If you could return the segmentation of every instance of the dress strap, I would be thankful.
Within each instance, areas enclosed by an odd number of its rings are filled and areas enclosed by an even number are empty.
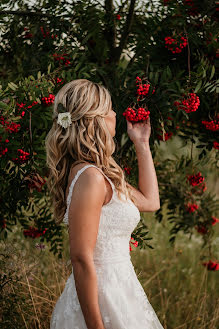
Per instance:
[[[98,169],[106,178],[109,182],[112,188],[113,192],[113,194],[111,200],[108,202],[111,202],[114,196],[114,193],[115,187],[113,183],[103,172],[100,168],[94,165],[90,164],[88,165],[86,165],[77,172],[70,185],[68,194],[66,202],[67,204],[67,206],[63,221],[64,221],[64,223],[68,224],[68,214],[71,200],[72,196],[73,188],[75,183],[84,170],[88,168],[89,167],[94,167]]]

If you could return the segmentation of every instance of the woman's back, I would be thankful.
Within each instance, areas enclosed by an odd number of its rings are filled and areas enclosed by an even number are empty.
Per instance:
[[[93,259],[96,270],[98,286],[98,300],[105,329],[132,329],[136,327],[140,329],[161,329],[162,327],[152,307],[149,302],[145,293],[137,277],[132,264],[130,256],[129,243],[132,232],[140,220],[140,214],[138,209],[131,200],[125,200],[125,195],[122,201],[118,198],[115,187],[111,180],[96,166],[89,164],[80,167],[71,181],[67,196],[67,206],[64,221],[68,226],[68,213],[74,187],[79,178],[87,168],[94,167],[104,175],[112,187],[113,193],[111,200],[106,204],[102,206],[96,243],[94,250]],[[56,305],[51,321],[51,329],[60,328],[67,329],[74,328],[87,329],[80,306],[75,286],[74,273],[72,272],[61,296]],[[69,305],[65,310],[64,305]],[[61,315],[63,310],[65,315]]]

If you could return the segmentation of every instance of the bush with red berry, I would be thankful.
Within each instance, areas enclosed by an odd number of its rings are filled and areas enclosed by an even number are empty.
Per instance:
[[[76,3],[69,18],[64,4],[45,0],[42,10],[32,8],[29,3],[25,1],[25,15],[14,10],[18,2],[9,2],[3,25],[0,50],[2,86],[0,90],[0,166],[2,175],[0,183],[2,187],[0,218],[2,236],[6,238],[16,224],[15,217],[24,229],[33,228],[42,232],[47,229],[46,234],[36,237],[51,244],[51,250],[61,257],[62,235],[63,227],[56,226],[53,218],[46,184],[47,174],[45,159],[45,137],[52,124],[52,108],[57,91],[66,83],[75,79],[86,79],[103,84],[109,89],[117,115],[118,160],[125,173],[127,179],[134,184],[138,181],[137,159],[132,143],[127,137],[126,126],[126,119],[134,123],[147,120],[150,116],[151,129],[150,145],[156,164],[161,204],[161,208],[155,213],[155,217],[160,223],[163,219],[163,209],[167,209],[166,219],[173,225],[170,231],[170,243],[174,242],[179,232],[195,234],[202,238],[209,250],[212,250],[212,236],[217,225],[211,225],[211,218],[218,218],[218,202],[207,182],[207,170],[209,162],[215,173],[219,159],[219,143],[218,139],[219,119],[217,111],[218,101],[218,81],[216,63],[218,55],[217,32],[215,27],[217,20],[217,6],[209,4],[207,10],[201,1],[161,1],[159,6],[153,6],[153,14],[145,15],[145,8],[141,10],[130,7],[130,1],[125,2],[124,8],[115,5],[114,10],[84,1]],[[161,161],[158,146],[164,146],[168,148],[175,139],[179,140],[183,147],[191,148],[187,157],[175,153],[171,159]],[[133,232],[132,239],[138,242],[137,249],[142,247],[140,236],[146,241],[146,234],[141,226],[139,231]],[[33,215],[28,218],[25,213],[31,210]],[[214,253],[204,257],[214,260]],[[20,0],[18,8],[24,3]]]

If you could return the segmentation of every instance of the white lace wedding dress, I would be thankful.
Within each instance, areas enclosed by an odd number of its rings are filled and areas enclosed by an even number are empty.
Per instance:
[[[64,221],[68,226],[68,213],[71,200],[73,187],[80,174],[88,167],[96,167],[106,178],[112,186],[113,195],[110,201],[102,208],[97,239],[94,252],[94,261],[96,269],[98,285],[98,295],[99,305],[105,329],[163,329],[163,328],[144,291],[136,275],[130,256],[129,243],[132,231],[135,229],[140,219],[140,213],[138,209],[129,198],[127,202],[122,194],[124,201],[120,200],[117,195],[116,189],[112,181],[104,174],[102,170],[94,165],[90,164],[80,169],[75,176],[70,186],[67,201],[67,209],[64,217]],[[76,291],[73,270],[67,281],[65,287],[61,295],[57,301],[51,317],[50,325],[50,329],[87,329]]]

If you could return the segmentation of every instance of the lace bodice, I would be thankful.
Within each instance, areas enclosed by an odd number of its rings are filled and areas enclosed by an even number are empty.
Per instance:
[[[129,245],[130,237],[132,232],[137,225],[140,219],[140,212],[131,199],[126,200],[124,194],[122,194],[122,202],[118,197],[115,186],[111,180],[105,175],[101,169],[94,165],[89,164],[85,166],[77,172],[70,185],[67,200],[67,206],[63,221],[68,225],[68,216],[72,195],[73,188],[79,176],[89,167],[95,167],[104,175],[111,185],[113,192],[111,200],[107,204],[102,206],[98,232],[96,244],[94,252],[94,262],[99,263],[114,262],[124,260],[124,258],[130,258]]]

